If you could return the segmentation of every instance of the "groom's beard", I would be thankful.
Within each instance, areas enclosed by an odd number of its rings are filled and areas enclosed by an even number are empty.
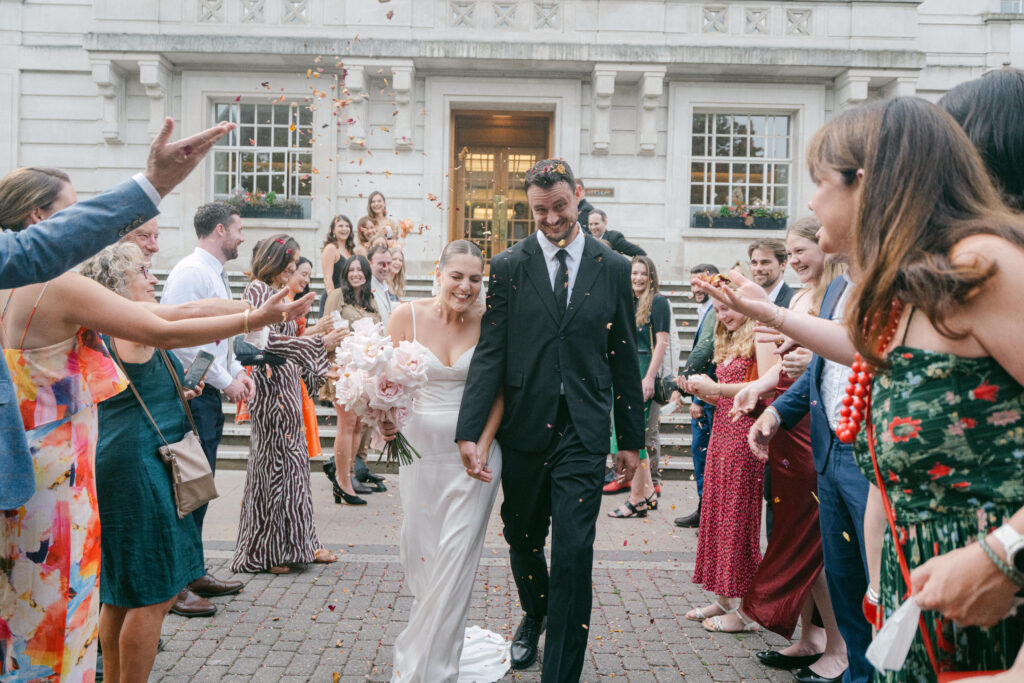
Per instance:
[[[567,244],[575,238],[578,233],[576,221],[568,222],[567,220],[566,227],[550,234],[542,229],[540,230],[544,237],[554,244],[561,246],[565,244],[559,244],[563,239]]]

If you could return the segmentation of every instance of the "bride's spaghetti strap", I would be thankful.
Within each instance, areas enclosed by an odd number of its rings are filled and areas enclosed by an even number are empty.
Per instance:
[[[412,321],[413,341],[417,341],[416,336],[416,330],[415,307],[415,301],[409,302],[412,316]]]

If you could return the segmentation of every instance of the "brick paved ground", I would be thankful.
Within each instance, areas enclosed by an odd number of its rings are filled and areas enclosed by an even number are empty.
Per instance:
[[[386,681],[390,679],[392,644],[406,622],[411,601],[395,544],[397,530],[390,515],[398,499],[395,485],[389,494],[371,496],[371,504],[362,510],[331,507],[318,483],[313,492],[321,529],[323,516],[347,515],[338,527],[331,525],[322,532],[323,541],[342,557],[336,565],[313,565],[281,577],[264,574],[235,576],[247,583],[241,594],[214,600],[220,611],[210,619],[185,619],[170,614],[164,623],[165,650],[158,655],[151,680],[164,683],[195,681]],[[709,598],[690,581],[695,547],[694,531],[674,530],[670,505],[647,520],[601,520],[594,578],[595,598],[583,681],[792,681],[790,674],[761,667],[753,653],[786,642],[770,632],[748,635],[710,634],[683,616],[691,606],[707,604]],[[507,552],[498,539],[489,537],[475,583],[469,621],[510,637],[521,615],[508,565]],[[222,538],[206,541],[208,564],[217,576],[227,578],[233,544],[224,515],[237,506],[242,473],[217,473],[223,496],[211,513],[220,512]],[[681,510],[689,507],[692,483],[666,482],[666,503],[676,496]],[[539,666],[505,676],[504,681],[540,681]],[[347,537],[359,542],[352,544],[335,542]],[[605,508],[619,501],[607,500]]]

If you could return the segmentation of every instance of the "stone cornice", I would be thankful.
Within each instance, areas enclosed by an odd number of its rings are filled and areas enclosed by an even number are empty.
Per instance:
[[[337,54],[341,58],[387,59],[402,58],[414,60],[418,70],[453,60],[471,60],[475,66],[486,69],[488,65],[504,68],[513,61],[528,64],[533,71],[590,72],[595,63],[628,63],[666,65],[669,75],[707,70],[707,66],[765,68],[796,66],[824,69],[866,68],[871,69],[922,69],[925,65],[925,53],[916,50],[824,49],[810,47],[712,46],[690,45],[656,46],[647,45],[499,42],[452,40],[417,40],[361,39],[354,45],[346,38],[332,38],[190,34],[90,33],[84,37],[84,48],[90,52],[130,54],[136,52],[159,53],[176,65],[258,64],[262,68],[269,66],[267,57],[278,57],[280,66],[306,63],[308,56]]]

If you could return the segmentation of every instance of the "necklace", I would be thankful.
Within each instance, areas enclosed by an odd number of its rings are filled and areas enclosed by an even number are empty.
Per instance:
[[[840,441],[847,444],[853,443],[870,406],[873,371],[870,365],[858,352],[851,367],[851,371],[840,411],[840,418],[836,433]],[[892,303],[888,323],[879,340],[878,354],[883,355],[893,340],[905,305],[899,300],[895,298]]]

